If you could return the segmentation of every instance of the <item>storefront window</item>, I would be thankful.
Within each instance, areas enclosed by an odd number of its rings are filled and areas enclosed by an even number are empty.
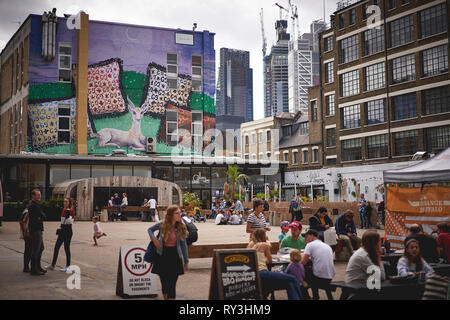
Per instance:
[[[93,165],[92,168],[92,177],[95,178],[100,177],[113,176],[113,166],[101,165]]]
[[[249,178],[248,180],[250,191],[252,186],[253,189],[253,198],[254,196],[255,198],[258,193],[264,193],[264,177],[265,176],[261,175],[261,170],[259,169],[246,169],[248,170],[244,173],[247,174]]]
[[[145,166],[134,166],[133,169],[133,174],[134,176],[145,177],[151,177],[151,167]]]
[[[188,191],[190,188],[190,168],[188,167],[174,167],[174,183],[175,183],[184,191]]]
[[[209,167],[203,168],[205,167],[193,167],[191,172],[192,174],[192,178],[191,176],[192,182],[192,189],[197,188],[195,189],[202,188],[210,188],[210,182],[211,178],[210,173],[210,169]]]
[[[83,179],[90,178],[90,166],[88,165],[71,165],[71,175],[70,179],[72,180],[77,179]]]
[[[173,180],[173,174],[172,167],[170,166],[157,166],[155,167],[154,178],[166,181],[172,182]]]
[[[51,165],[50,168],[50,185],[53,186],[58,183],[60,183],[65,181],[70,180],[70,165]]]
[[[212,181],[212,187],[215,188],[219,189],[223,189],[224,183],[226,182],[227,178],[227,168],[225,167],[214,167],[213,166],[211,175]]]
[[[114,176],[132,176],[132,166],[119,166],[115,165],[114,168]]]

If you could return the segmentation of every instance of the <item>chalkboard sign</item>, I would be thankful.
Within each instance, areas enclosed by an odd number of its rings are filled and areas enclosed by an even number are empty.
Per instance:
[[[252,249],[223,249],[219,250],[215,249],[213,257],[213,264],[211,273],[211,277],[209,297],[210,300],[263,300],[259,274],[256,250]]]

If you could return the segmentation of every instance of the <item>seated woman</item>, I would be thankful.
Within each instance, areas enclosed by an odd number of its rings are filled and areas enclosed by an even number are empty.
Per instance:
[[[296,277],[292,275],[276,272],[268,271],[267,263],[272,263],[271,246],[266,240],[266,231],[261,228],[255,230],[252,235],[252,241],[249,243],[248,248],[253,248],[257,251],[258,265],[258,269],[260,276],[263,290],[267,295],[273,287],[279,288],[280,287],[286,288],[289,300],[301,300],[301,291],[299,283]]]
[[[346,283],[357,282],[365,282],[374,272],[367,272],[370,271],[369,267],[372,269],[379,269],[380,273],[380,279],[381,281],[385,280],[385,273],[383,265],[381,261],[381,239],[379,234],[374,231],[366,231],[362,237],[362,247],[355,251],[350,259],[346,269],[345,280]]]
[[[419,246],[419,242],[415,239],[411,239],[406,242],[405,249],[403,256],[399,260],[397,264],[398,275],[403,276],[414,275],[424,272],[426,280],[434,271],[421,256]]]

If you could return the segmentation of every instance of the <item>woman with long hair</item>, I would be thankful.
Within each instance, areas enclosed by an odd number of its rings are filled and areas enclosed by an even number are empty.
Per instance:
[[[374,272],[370,269],[379,269],[380,273],[380,279],[382,282],[385,278],[385,273],[381,258],[381,239],[379,234],[375,231],[367,231],[363,234],[362,241],[362,247],[355,251],[350,259],[346,269],[345,282],[349,283],[352,282],[360,282],[367,281],[368,277]]]
[[[66,272],[71,263],[71,259],[70,244],[73,233],[72,230],[72,225],[74,221],[75,212],[73,206],[73,202],[71,198],[64,198],[63,207],[61,217],[61,224],[57,231],[58,236],[57,240],[55,244],[53,258],[52,263],[45,268],[50,270],[54,270],[58,256],[61,245],[64,244],[64,248],[66,256],[66,266],[59,271]]]
[[[268,271],[267,263],[272,263],[271,246],[269,242],[267,242],[266,229],[259,228],[252,233],[251,240],[247,248],[253,248],[256,250],[258,263],[258,270],[260,275],[263,291],[265,296],[270,292],[272,287],[278,287],[281,285],[286,288],[289,300],[300,300],[302,296],[300,286],[295,276],[288,274],[277,272]]]
[[[181,209],[177,206],[170,206],[167,210],[164,220],[156,224],[148,229],[149,235],[157,250],[156,258],[153,264],[152,272],[159,275],[162,287],[163,296],[165,300],[176,298],[176,283],[180,275],[187,271],[189,262],[186,239],[189,233],[181,218]],[[153,234],[156,230],[160,231],[157,237]]]
[[[406,244],[403,256],[399,260],[397,266],[398,275],[401,276],[415,275],[424,272],[425,274],[425,278],[428,278],[434,271],[427,263],[422,257],[420,251],[419,242],[415,239],[409,239]]]

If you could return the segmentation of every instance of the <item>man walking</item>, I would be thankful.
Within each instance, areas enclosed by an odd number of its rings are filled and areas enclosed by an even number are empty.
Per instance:
[[[150,196],[150,200],[148,201],[150,209],[150,221],[153,222],[155,221],[155,215],[157,203],[155,199],[154,200],[154,196]]]
[[[301,221],[303,218],[302,210],[303,202],[301,196],[302,196],[300,192],[299,192],[296,197],[293,204],[292,203],[293,209],[293,218],[295,217],[294,221]]]
[[[41,193],[38,189],[34,189],[31,193],[31,197],[32,201],[28,209],[29,213],[29,229],[31,236],[31,244],[32,248],[31,257],[31,275],[44,275],[46,271],[41,266],[40,262],[43,250],[44,250],[43,237],[43,221],[45,220],[46,216],[38,204],[41,199]]]
[[[360,228],[363,229],[366,227],[366,210],[367,200],[366,202],[363,192],[360,196],[360,199],[358,203],[358,210],[360,221]]]

